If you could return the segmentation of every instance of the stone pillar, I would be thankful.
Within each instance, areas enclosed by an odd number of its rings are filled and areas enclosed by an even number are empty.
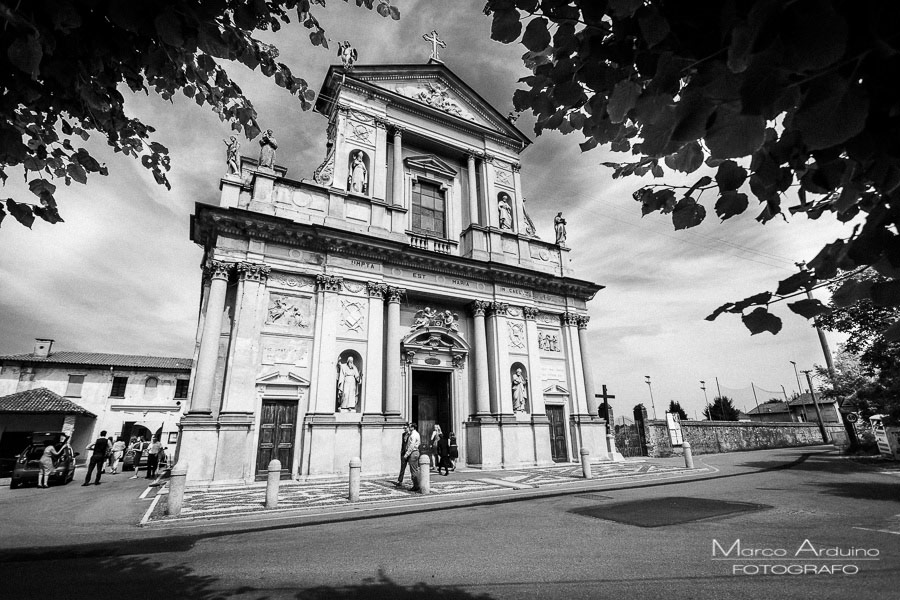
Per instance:
[[[542,416],[546,415],[543,395],[543,388],[538,341],[538,330],[536,320],[538,309],[531,307],[523,307],[528,351],[528,362],[529,394],[531,406],[531,415],[536,416]]]
[[[484,225],[499,228],[499,215],[494,182],[494,170],[493,166],[494,156],[486,152],[482,160],[482,188],[484,195],[485,218],[483,223]]]
[[[585,396],[585,386],[582,365],[583,366],[577,329],[577,315],[573,313],[567,312],[563,314],[563,320],[566,338],[568,342],[567,362],[570,366],[570,372],[574,374],[572,394],[574,401],[573,405],[575,413],[581,415],[587,414],[587,406]]]
[[[491,401],[492,413],[499,415],[513,415],[511,387],[511,376],[509,370],[510,363],[508,350],[507,337],[508,336],[506,315],[508,310],[508,304],[501,302],[492,302],[487,313],[489,376],[491,388]]]
[[[402,158],[402,133],[403,129],[395,125],[393,133],[393,188],[391,205],[404,206],[404,174]]]
[[[476,157],[471,153],[467,155],[468,179],[468,196],[470,216],[470,224],[479,224],[479,219],[477,185]]]
[[[400,328],[400,297],[405,294],[405,289],[389,286],[387,290],[388,299],[387,322],[387,339],[384,369],[386,376],[385,392],[386,396],[385,416],[399,418],[401,414],[401,406],[404,394],[401,384],[399,357],[401,337]]]
[[[271,269],[265,265],[240,261],[236,266],[239,279],[237,299],[234,315],[233,337],[229,354],[222,409],[223,412],[243,412],[252,413],[256,410],[253,402],[255,398],[255,381],[257,369],[260,322],[259,314],[260,302],[260,291],[264,286]]]
[[[384,283],[369,281],[367,287],[369,298],[368,323],[368,338],[366,358],[365,392],[363,410],[363,414],[382,414],[385,408],[383,400],[384,353],[384,297],[388,287]]]
[[[598,416],[598,403],[595,394],[595,387],[594,383],[592,365],[589,357],[587,335],[587,327],[590,317],[586,315],[578,315],[575,317],[578,330],[578,336],[581,355],[586,400],[588,413],[594,416]]]
[[[197,363],[192,397],[188,414],[211,415],[222,323],[228,278],[231,265],[221,261],[209,260],[206,267],[211,280],[206,307],[204,326]]]
[[[482,301],[475,301],[469,306],[473,316],[475,393],[476,407],[476,416],[489,416],[491,412],[489,377],[489,367],[485,323],[485,311],[490,303]]]

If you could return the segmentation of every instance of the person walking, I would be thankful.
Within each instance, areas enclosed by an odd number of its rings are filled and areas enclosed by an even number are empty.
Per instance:
[[[398,488],[402,486],[405,472],[407,467],[407,459],[405,454],[408,440],[410,433],[410,424],[406,423],[403,427],[402,440],[400,448],[400,470],[398,478],[395,484]]]
[[[410,474],[412,481],[412,486],[411,491],[417,492],[420,491],[419,482],[419,447],[421,443],[421,439],[417,429],[417,423],[410,423],[409,427],[410,431],[404,456],[409,464]]]
[[[159,462],[159,456],[162,451],[162,445],[154,435],[148,448],[147,468],[146,479],[155,479],[157,469]]]
[[[106,438],[107,432],[103,430],[97,440],[93,443],[87,446],[86,449],[92,451],[89,461],[87,473],[83,486],[89,486],[92,473],[95,467],[97,468],[96,478],[94,482],[95,485],[100,485],[101,476],[103,472],[108,453],[111,449],[108,439]]]
[[[56,450],[51,440],[47,440],[41,457],[39,461],[40,467],[38,482],[38,488],[48,488],[49,478],[53,472],[55,467],[54,462],[54,457],[58,457],[62,452]]]
[[[117,474],[118,472],[119,466],[123,459],[124,453],[126,446],[125,442],[123,441],[121,437],[117,437],[116,442],[112,446],[112,453],[113,453],[111,474]]]
[[[429,441],[429,458],[431,470],[435,470],[438,460],[437,445],[443,434],[439,424],[435,424]]]
[[[104,469],[104,473],[112,473],[115,467],[113,446],[114,444],[113,439],[110,435],[107,439],[108,443],[107,459],[107,463]]]
[[[137,479],[139,476],[139,463],[143,452],[142,449],[143,440],[139,439],[136,439],[131,448],[133,456],[133,463],[134,475],[129,479]]]
[[[459,456],[458,447],[456,436],[454,432],[449,432],[449,455],[451,463],[450,471],[455,471],[455,463]]]
[[[450,468],[452,464],[450,457],[450,450],[449,439],[442,437],[438,440],[436,452],[437,452],[437,470],[438,474],[441,474],[441,469],[445,470],[444,471],[443,475],[448,477]]]

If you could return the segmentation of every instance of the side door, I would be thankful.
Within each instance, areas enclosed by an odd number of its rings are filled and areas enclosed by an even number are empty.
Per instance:
[[[269,462],[274,459],[278,459],[281,464],[281,479],[289,479],[293,471],[292,464],[295,439],[297,408],[297,401],[263,400],[260,421],[260,431],[257,452],[256,480],[267,479]]]
[[[564,412],[564,408],[560,406],[546,405],[546,413],[550,423],[550,431],[551,457],[554,462],[566,462],[568,459],[566,449],[566,432]]]

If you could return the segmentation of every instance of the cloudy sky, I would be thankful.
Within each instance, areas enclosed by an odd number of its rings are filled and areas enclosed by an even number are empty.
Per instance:
[[[617,416],[629,414],[638,401],[652,409],[644,376],[650,374],[656,409],[660,416],[671,399],[679,400],[692,417],[705,406],[700,381],[707,381],[710,400],[715,394],[715,378],[744,411],[752,407],[751,382],[763,390],[792,393],[797,387],[791,360],[805,369],[824,362],[815,331],[802,319],[779,307],[785,325],[780,334],[751,336],[736,316],[723,316],[711,324],[703,319],[717,306],[770,288],[793,272],[793,261],[811,259],[822,245],[844,231],[825,217],[815,222],[799,217],[758,225],[753,213],[719,224],[714,216],[697,228],[677,233],[666,216],[643,217],[630,193],[642,184],[636,179],[615,180],[601,162],[628,158],[598,149],[582,155],[577,134],[534,136],[529,114],[516,123],[534,142],[522,155],[522,180],[530,214],[543,238],[552,239],[552,216],[561,209],[568,219],[570,254],[576,276],[606,286],[589,305],[591,350],[597,387],[603,382],[616,397],[612,404]],[[38,220],[30,232],[7,217],[0,231],[0,353],[30,352],[35,336],[56,339],[54,349],[191,357],[199,303],[201,249],[189,241],[189,217],[196,202],[217,203],[228,126],[211,112],[182,97],[169,104],[154,96],[127,95],[128,112],[157,128],[156,140],[170,148],[172,192],[159,187],[137,161],[109,152],[99,139],[89,146],[109,168],[109,177],[92,176],[87,185],[59,186],[60,209],[66,222],[53,226]],[[281,49],[281,59],[317,91],[342,39],[351,40],[360,53],[360,64],[425,63],[431,48],[420,36],[436,28],[449,47],[440,52],[445,64],[504,114],[509,113],[517,79],[527,74],[520,60],[524,48],[490,41],[490,19],[482,14],[483,1],[394,0],[403,17],[397,22],[334,0],[316,13],[332,42],[330,51],[310,46],[306,30],[293,24],[266,38]],[[325,118],[302,110],[295,99],[262,76],[235,65],[228,69],[258,109],[262,126],[274,130],[279,143],[277,162],[288,167],[292,179],[309,178],[325,154]],[[11,176],[2,196],[24,197],[21,177]],[[256,141],[243,141],[244,153],[255,157]],[[774,395],[761,390],[760,402]],[[705,198],[710,213],[714,198]]]

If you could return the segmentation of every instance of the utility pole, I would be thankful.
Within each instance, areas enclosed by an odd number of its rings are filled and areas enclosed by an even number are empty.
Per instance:
[[[722,393],[719,384],[718,378],[717,377],[715,378],[718,392],[719,398],[723,398]]]
[[[751,389],[752,389],[756,405],[758,414],[760,413],[757,395],[755,390],[755,386],[751,380]]]
[[[798,396],[802,396],[802,389],[797,368],[797,363],[794,361],[789,361],[793,366],[798,386]]]
[[[820,409],[812,384],[810,374],[812,370],[805,370],[804,373],[806,377],[812,397],[817,417],[820,430],[824,443],[829,443],[827,434],[822,417]]]
[[[708,420],[712,420],[712,415],[711,408],[709,404],[705,385],[705,381],[701,380],[701,388],[703,391],[707,408]]]
[[[815,324],[815,328],[822,348],[825,359],[827,369],[833,386],[835,385],[835,378],[836,378],[832,355],[830,349],[830,348],[822,328]],[[807,267],[805,262],[794,263],[799,267],[801,271],[806,271]],[[810,289],[806,289],[806,294],[808,299],[812,300],[814,299]]]
[[[653,410],[654,420],[657,420],[657,415],[655,409],[655,403],[653,398],[651,380],[651,378],[648,374],[645,378],[650,393],[652,410]]]

